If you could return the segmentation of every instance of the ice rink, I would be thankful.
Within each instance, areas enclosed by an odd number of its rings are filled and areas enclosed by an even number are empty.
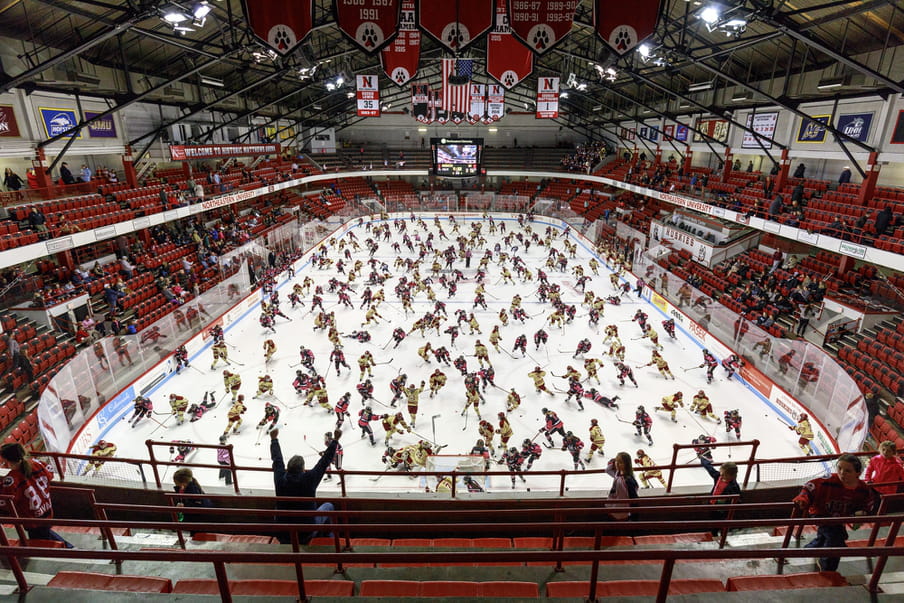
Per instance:
[[[388,265],[392,276],[383,285],[386,301],[379,305],[380,324],[368,327],[373,338],[367,344],[342,337],[348,369],[337,372],[327,360],[332,349],[325,330],[314,331],[309,292],[303,306],[292,310],[287,296],[307,275],[324,288],[323,306],[334,313],[340,333],[361,329],[365,310],[359,308],[369,269],[365,225],[351,227],[361,246],[346,263],[345,275],[357,259],[365,264],[360,276],[352,284],[354,309],[337,304],[338,298],[325,285],[330,278],[346,279],[335,267],[340,254],[336,245],[329,247],[330,269],[314,268],[308,255],[294,279],[279,281],[280,309],[293,320],[276,317],[276,335],[260,327],[258,305],[226,330],[230,359],[243,364],[228,368],[241,374],[247,409],[240,432],[229,437],[238,465],[269,467],[269,437],[256,428],[267,400],[280,406],[280,439],[285,457],[301,453],[310,467],[317,461],[326,433],[335,427],[336,417],[317,405],[304,406],[292,386],[302,344],[314,351],[316,371],[325,376],[331,406],[346,392],[351,392],[350,419],[343,424],[344,470],[383,470],[384,432],[379,421],[371,423],[377,442],[375,446],[361,436],[356,417],[363,404],[355,388],[359,382],[358,357],[367,349],[375,356],[373,413],[400,412],[411,422],[403,399],[391,410],[389,381],[404,371],[410,384],[425,380],[439,366],[449,379],[436,398],[429,398],[429,382],[421,396],[415,431],[424,438],[445,446],[440,454],[467,454],[480,436],[473,408],[462,417],[465,398],[462,376],[454,367],[424,362],[416,352],[427,342],[449,348],[453,359],[464,353],[470,372],[479,367],[473,348],[478,339],[488,346],[498,388],[486,388],[482,417],[498,426],[497,414],[506,410],[507,391],[514,386],[522,398],[522,405],[508,416],[514,432],[509,444],[520,448],[523,440],[534,438],[543,424],[542,407],[555,411],[568,429],[584,441],[583,459],[588,455],[590,420],[596,417],[606,438],[604,458],[597,453],[586,468],[599,470],[618,452],[644,449],[658,465],[671,461],[673,442],[688,444],[701,434],[714,435],[718,441],[736,441],[734,433],[726,434],[724,426],[686,410],[700,388],[710,397],[717,417],[736,407],[743,418],[742,440],[762,440],[758,458],[800,456],[797,437],[763,399],[736,378],[728,381],[720,365],[712,384],[706,384],[700,344],[679,328],[671,340],[662,328],[663,312],[630,292],[619,307],[608,303],[596,329],[588,324],[588,309],[572,271],[579,264],[591,278],[585,288],[599,296],[617,295],[610,282],[611,271],[586,240],[570,232],[568,239],[578,247],[564,271],[546,268],[549,247],[514,243],[535,280],[523,282],[508,261],[515,284],[503,284],[495,253],[485,279],[487,310],[473,307],[476,268],[483,253],[501,243],[503,252],[513,255],[499,232],[490,235],[488,221],[476,216],[457,219],[461,233],[454,233],[446,217],[439,218],[448,240],[441,239],[432,217],[425,214],[426,228],[404,219],[416,253],[401,246],[401,258],[416,258],[418,247],[433,232],[433,248],[442,251],[470,232],[472,223],[480,222],[487,247],[473,248],[470,269],[460,257],[452,265],[465,275],[452,299],[434,277],[432,287],[438,299],[446,302],[447,318],[440,331],[455,323],[455,310],[474,312],[482,333],[471,335],[465,322],[453,349],[448,335],[428,330],[425,337],[411,330],[412,323],[435,305],[421,291],[413,299],[414,314],[406,315],[393,290],[406,269],[393,266],[397,256],[391,245],[403,238],[390,219],[392,239],[381,240],[373,258]],[[191,358],[191,368],[170,376],[148,393],[164,428],[147,418],[130,429],[131,408],[103,437],[118,446],[117,457],[147,458],[146,439],[216,444],[225,427],[231,398],[224,396],[223,365],[212,371],[210,344]],[[604,396],[620,396],[618,412],[585,399],[582,412],[573,401],[566,402],[567,379],[557,378],[571,365],[586,379],[583,358],[601,358],[600,384],[585,380],[584,388],[596,387]],[[347,478],[348,491],[386,492],[421,491],[436,480],[393,473],[376,481],[367,475]],[[576,319],[562,328],[549,326],[552,306],[538,300],[536,275],[541,268],[561,287],[562,300],[577,307]],[[170,393],[185,395],[191,402],[200,402],[205,391],[213,391],[221,402],[198,421],[179,425],[166,415]],[[490,333],[517,293],[529,317],[525,324],[511,319],[501,330],[501,348],[511,353],[516,336],[526,334],[528,357],[495,351],[488,341]],[[603,329],[616,324],[639,388],[628,382],[621,386],[603,340]],[[649,315],[649,323],[657,331],[675,381],[661,377],[655,366],[636,368],[651,361],[652,346],[631,318],[640,307]],[[572,470],[571,454],[560,449],[562,438],[554,434],[555,448],[545,448],[532,470]],[[606,493],[612,480],[603,474],[569,477],[569,489]],[[527,474],[524,484],[519,479],[514,491],[558,490],[559,477]],[[243,491],[273,489],[270,472],[240,472],[239,481]],[[686,404],[673,423],[667,413],[653,411],[662,397],[682,390]],[[653,419],[652,446],[629,425],[641,403]],[[712,485],[711,479],[701,467],[676,472],[675,485]],[[527,373],[539,365],[546,371],[546,384],[552,393],[536,393]],[[274,379],[275,396],[255,399],[258,377],[266,372]],[[500,475],[481,482],[488,491],[513,491],[508,475]],[[199,469],[195,473],[204,488],[222,484],[215,469]],[[559,227],[539,218],[529,226],[542,241],[549,226],[559,235]],[[215,464],[215,450],[199,450],[188,457],[191,462]],[[422,437],[409,432],[390,439],[394,448],[417,443]],[[504,222],[509,233],[523,232],[514,216],[494,217],[497,225]],[[264,364],[263,341],[273,338],[278,350],[269,364]],[[593,347],[584,357],[572,358],[579,340],[587,336]],[[391,332],[399,326],[409,334],[397,349],[392,349]],[[535,350],[533,334],[542,327],[550,334],[548,343]],[[680,451],[678,461],[699,467],[692,449]],[[421,279],[429,276],[434,253],[429,252],[420,267]],[[339,488],[335,479],[321,484],[322,494]],[[733,459],[746,458],[750,449],[735,447]],[[729,460],[726,448],[715,450],[716,462]],[[563,237],[557,235],[551,246],[564,253]],[[601,265],[595,277],[588,265],[594,256]],[[506,466],[493,464],[491,469],[505,471]]]

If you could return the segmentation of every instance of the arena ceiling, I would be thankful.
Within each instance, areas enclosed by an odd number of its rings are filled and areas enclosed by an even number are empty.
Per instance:
[[[617,136],[616,122],[704,112],[727,116],[739,108],[775,104],[797,111],[804,101],[870,93],[884,95],[904,92],[895,55],[904,41],[904,3],[874,0],[721,0],[717,20],[703,18],[711,0],[664,0],[655,35],[648,40],[647,52],[618,57],[594,34],[592,0],[581,0],[570,35],[550,52],[535,58],[533,75],[506,94],[507,111],[531,111],[537,76],[557,75],[572,84],[557,121],[590,137]],[[381,73],[379,54],[368,56],[336,28],[331,0],[315,0],[314,31],[298,49],[284,58],[266,51],[248,30],[241,0],[209,0],[212,9],[203,26],[181,33],[161,19],[163,8],[175,2],[154,0],[0,0],[0,35],[22,41],[17,63],[4,59],[0,89],[61,90],[106,97],[115,109],[143,100],[181,105],[184,119],[211,108],[229,112],[240,125],[252,116],[285,117],[302,122],[306,128],[331,127],[341,129],[359,121],[348,88],[330,91],[324,84],[338,74]],[[87,72],[100,65],[120,73],[113,84],[56,82],[45,73],[63,66]],[[415,80],[439,87],[442,48],[427,36],[422,36],[420,70]],[[396,110],[410,103],[410,87],[399,88],[383,77],[381,99]],[[208,88],[192,103],[161,93],[176,83]],[[474,59],[477,78],[486,81],[484,44],[478,42],[462,55]],[[161,132],[149,132],[132,142],[144,144]],[[174,3],[190,11],[194,0],[178,0]],[[207,86],[202,79],[222,81],[222,86]],[[819,81],[829,81],[833,86],[817,87]]]

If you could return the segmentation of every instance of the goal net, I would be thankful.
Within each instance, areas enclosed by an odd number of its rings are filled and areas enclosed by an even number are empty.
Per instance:
[[[428,472],[449,472],[456,471],[462,473],[481,473],[486,471],[486,462],[483,456],[477,455],[429,455],[424,469]]]

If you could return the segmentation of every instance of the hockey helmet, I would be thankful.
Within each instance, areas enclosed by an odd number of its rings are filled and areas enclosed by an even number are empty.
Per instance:
[[[177,398],[178,396],[177,394],[173,393],[171,393],[169,397],[171,401]]]
[[[515,448],[514,446],[509,448],[509,452],[515,454],[518,452],[516,446]]]
[[[403,413],[401,412],[397,412],[395,416],[395,418],[399,419],[403,419]]]
[[[637,412],[644,412],[645,410],[643,405],[639,405],[637,408]]]
[[[535,366],[535,367],[534,371],[538,372],[542,369],[538,366]]]
[[[545,407],[541,409],[541,411],[544,415],[545,414],[549,412],[548,408],[545,408]]]
[[[706,434],[700,434],[700,436],[698,438],[699,441],[704,442],[708,441]]]
[[[231,373],[226,369],[223,370],[223,375],[225,376],[229,376]]]
[[[598,425],[598,420],[596,419],[591,419],[591,425]]]
[[[704,348],[702,351],[703,354],[705,355],[709,354],[709,353],[708,349]]]
[[[525,438],[522,444],[525,446],[529,446],[531,444],[531,440],[527,438]]]
[[[332,439],[333,435],[333,433],[328,431],[329,432],[325,432],[325,438],[330,439]]]
[[[638,449],[636,452],[637,457],[645,457],[646,455],[645,451],[642,449]]]
[[[505,413],[500,411],[498,414],[498,417],[501,418],[505,418]]]
[[[677,391],[674,395],[675,398],[678,399],[682,399],[683,397],[683,392],[681,391]]]
[[[566,433],[566,437],[573,437],[573,433],[571,431],[567,431]]]
[[[266,402],[265,405],[265,409],[267,409],[274,408],[273,404],[269,403],[271,402]]]
[[[225,435],[221,435],[219,439],[219,443],[222,445],[225,445],[227,441],[227,436]]]
[[[296,370],[295,375],[299,377],[304,373],[299,369],[300,370]]]
[[[799,420],[804,420],[808,419],[808,415],[805,413],[801,413],[799,416]]]
[[[481,447],[485,445],[485,443],[483,439],[478,439],[476,442],[476,446],[481,446]]]
[[[366,406],[365,406],[364,410],[368,412],[372,412],[372,409],[370,405]]]
[[[703,389],[699,390],[697,395],[700,396],[705,396],[705,393]]]

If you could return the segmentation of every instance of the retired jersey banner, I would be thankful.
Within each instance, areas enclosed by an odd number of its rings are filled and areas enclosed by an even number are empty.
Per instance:
[[[469,46],[488,31],[493,26],[494,0],[456,0],[452,1],[434,0],[419,0],[419,8],[417,12],[418,27],[450,51],[457,52]]]
[[[630,52],[635,48],[645,39],[654,33],[660,9],[660,0],[633,0],[629,2],[614,2],[610,0],[596,0],[594,14],[594,26],[597,33],[615,53],[622,56]]]
[[[533,53],[512,35],[506,10],[506,0],[497,0],[495,25],[488,37],[487,46],[487,73],[507,88],[511,89],[530,75],[533,69]]]
[[[0,137],[19,137],[20,134],[13,106],[7,105],[0,105]]]
[[[539,77],[537,85],[536,114],[536,119],[552,119],[558,117],[559,94],[559,77]]]
[[[470,83],[469,102],[467,116],[469,123],[476,123],[484,118],[486,114],[486,86],[482,84],[478,84]]]
[[[418,121],[422,123],[429,123],[433,120],[431,115],[430,100],[430,91],[427,84],[416,84],[412,86],[412,116]]]
[[[569,34],[573,21],[575,12],[580,0],[565,0],[550,2],[543,2],[536,0],[508,0],[508,20],[513,33],[529,48],[536,53],[542,55],[551,49]]]
[[[282,55],[288,55],[303,42],[312,29],[313,19],[313,0],[244,0],[243,4],[247,21],[253,33],[271,48]]]
[[[396,34],[399,28],[400,8],[400,0],[334,0],[334,8],[337,25],[341,32],[353,40],[360,48],[369,53],[373,53],[385,46]]]
[[[486,122],[493,121],[497,121],[503,117],[505,113],[505,106],[504,87],[499,84],[489,84],[487,92],[487,118]]]
[[[376,75],[356,75],[356,86],[357,116],[362,117],[380,117],[379,77]]]
[[[401,5],[401,11],[399,31],[395,39],[381,51],[381,63],[385,73],[393,83],[399,86],[404,86],[416,75],[418,68],[421,38],[421,32],[416,28],[415,11],[415,0],[404,0]]]

